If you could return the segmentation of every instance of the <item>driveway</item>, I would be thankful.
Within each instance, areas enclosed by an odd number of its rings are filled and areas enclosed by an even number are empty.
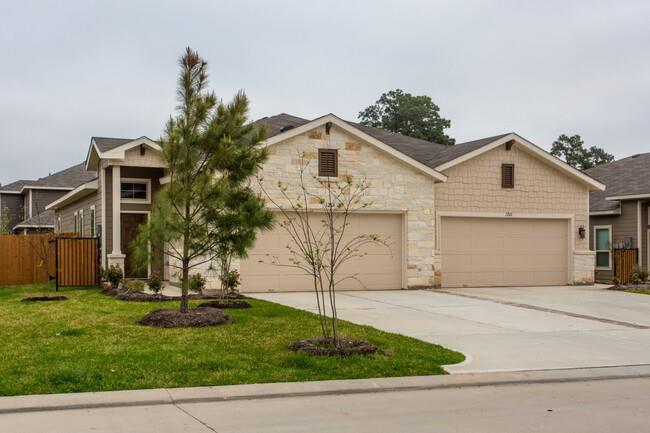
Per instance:
[[[465,354],[467,359],[463,363],[446,367],[452,373],[572,368],[650,364],[650,296],[609,291],[602,287],[568,287],[484,288],[447,289],[442,291],[374,291],[342,292],[337,295],[338,314],[341,319],[416,338],[457,350]],[[254,294],[254,297],[310,311],[315,311],[315,296],[311,292]]]

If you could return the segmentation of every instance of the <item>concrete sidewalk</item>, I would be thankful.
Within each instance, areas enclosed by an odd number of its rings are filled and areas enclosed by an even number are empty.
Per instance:
[[[170,405],[249,400],[288,398],[314,396],[365,394],[475,387],[598,381],[621,379],[650,378],[650,365],[580,369],[524,371],[503,373],[475,374],[462,374],[442,376],[426,376],[347,380],[258,384],[204,387],[159,389],[123,391],[0,397],[0,414],[124,407]]]

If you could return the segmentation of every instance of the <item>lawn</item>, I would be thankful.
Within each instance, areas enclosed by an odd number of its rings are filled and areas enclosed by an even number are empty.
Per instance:
[[[97,288],[61,289],[69,300],[57,302],[23,303],[20,298],[41,294],[38,289],[28,286],[0,287],[0,395],[54,393],[211,385],[444,374],[443,365],[461,362],[464,358],[462,354],[404,336],[383,332],[370,327],[341,322],[341,330],[344,335],[368,340],[383,349],[384,353],[366,357],[332,358],[314,357],[289,351],[286,346],[298,339],[318,336],[318,321],[316,315],[269,302],[252,299],[253,308],[245,310],[227,310],[234,323],[217,327],[186,329],[160,329],[141,326],[135,323],[148,312],[163,306],[176,308],[177,302],[143,303],[119,301],[101,294]]]

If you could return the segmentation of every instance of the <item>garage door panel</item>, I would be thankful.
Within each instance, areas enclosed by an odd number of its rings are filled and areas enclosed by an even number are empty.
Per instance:
[[[349,220],[349,225],[346,230],[351,234],[343,238],[343,243],[360,234],[374,234],[388,238],[389,248],[382,245],[367,245],[360,250],[367,255],[356,257],[340,267],[338,278],[357,276],[362,282],[349,278],[341,283],[339,290],[382,289],[402,289],[402,214],[355,214]],[[280,291],[308,291],[313,290],[311,277],[304,274],[302,270],[290,267],[280,267],[266,263],[272,260],[266,254],[276,255],[281,263],[289,263],[290,256],[285,245],[293,245],[293,241],[283,228],[277,222],[282,220],[282,216],[277,216],[275,230],[259,234],[257,243],[249,253],[249,258],[241,261],[240,268],[243,292]],[[324,217],[319,214],[312,214],[309,221],[320,231],[320,222]],[[258,263],[259,259],[265,263]]]
[[[442,284],[445,287],[552,285],[562,285],[567,283],[568,275],[568,224],[566,220],[475,218],[443,217],[441,228]]]

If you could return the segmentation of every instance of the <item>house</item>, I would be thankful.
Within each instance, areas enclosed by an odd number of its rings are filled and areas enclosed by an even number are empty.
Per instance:
[[[589,234],[584,229],[589,223],[589,193],[605,189],[603,184],[568,165],[516,134],[509,133],[451,146],[446,146],[345,121],[331,114],[312,120],[282,114],[257,120],[267,129],[266,147],[270,157],[262,168],[265,190],[274,198],[279,199],[278,180],[295,187],[302,155],[313,163],[312,170],[318,170],[320,158],[335,158],[336,173],[313,173],[334,176],[347,175],[369,181],[368,198],[373,202],[367,210],[354,215],[349,230],[358,233],[375,233],[389,238],[390,249],[376,248],[341,271],[359,278],[346,280],[341,289],[394,289],[420,287],[496,286],[590,284],[594,281],[594,253],[589,250]],[[124,268],[126,277],[142,277],[156,269],[167,279],[175,279],[169,257],[163,255],[152,270],[136,271],[129,248],[139,224],[145,221],[158,191],[167,178],[159,144],[146,137],[123,139],[93,137],[87,154],[86,169],[98,172],[98,178],[77,187],[47,207],[55,211],[58,230],[67,231],[77,228],[84,233],[101,236],[103,266],[115,264]],[[260,234],[248,258],[235,263],[242,275],[242,291],[309,290],[309,279],[299,272],[262,263],[269,254],[282,257],[289,239],[280,227]],[[208,267],[201,270],[213,282],[216,277]]]
[[[0,216],[3,211],[7,213],[8,227],[17,233],[27,233],[37,231],[50,231],[54,229],[54,213],[45,209],[47,205],[73,189],[78,185],[95,176],[92,172],[87,171],[83,162],[37,180],[20,180],[0,187]]]
[[[637,263],[644,269],[648,270],[650,259],[650,153],[635,155],[587,170],[584,172],[607,186],[606,191],[595,191],[590,194],[590,229],[591,235],[590,248],[596,251],[596,280],[609,281],[614,277],[613,249],[636,249],[638,253]]]

